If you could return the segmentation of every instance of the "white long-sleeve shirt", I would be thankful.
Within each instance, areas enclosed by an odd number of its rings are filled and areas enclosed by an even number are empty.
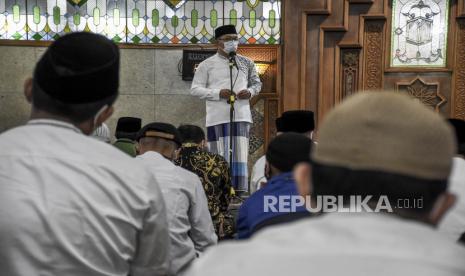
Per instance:
[[[252,171],[250,181],[250,194],[251,194],[260,189],[260,186],[262,182],[267,182],[265,175],[266,160],[266,156],[264,155],[258,159],[254,165]]]
[[[270,276],[287,275],[387,275],[457,276],[465,274],[465,248],[449,240],[432,227],[420,222],[400,218],[391,214],[365,213],[333,213],[316,217],[312,217],[295,222],[267,228],[259,232],[246,242],[223,243],[210,250],[190,268],[189,276],[232,276],[239,275],[243,276],[264,275]]]
[[[195,73],[191,88],[191,95],[201,98],[206,100],[206,127],[230,122],[230,106],[225,99],[220,99],[220,90],[225,89],[230,89],[230,77],[229,60],[218,53],[200,63]],[[234,66],[232,75],[234,84],[233,90],[236,94],[245,89],[250,92],[252,97],[258,95],[262,86],[260,79],[256,71],[253,61],[246,57],[237,54],[236,59],[237,66],[239,70]],[[250,108],[249,99],[243,100],[238,99],[235,103],[235,122],[247,122],[252,123],[252,118]]]
[[[453,164],[451,172],[449,179],[449,190],[456,195],[457,199],[453,207],[448,211],[443,219],[440,224],[439,230],[443,233],[453,241],[457,241],[465,231],[465,159],[458,157],[453,157]]]
[[[157,152],[149,151],[137,157],[144,165],[150,168],[160,186],[166,203],[171,242],[170,258],[171,262],[170,275],[177,275],[192,261],[196,258],[196,254],[204,252],[207,247],[217,243],[217,237],[215,233],[208,207],[207,199],[202,185],[198,176],[180,167],[176,166],[170,161]]]
[[[161,192],[152,174],[135,164],[134,160],[112,146],[82,134],[80,130],[68,123],[52,120],[31,120],[27,125],[15,128],[0,135],[0,274],[9,276],[30,275],[103,276],[134,276],[165,275],[168,268],[169,237],[165,206]]]

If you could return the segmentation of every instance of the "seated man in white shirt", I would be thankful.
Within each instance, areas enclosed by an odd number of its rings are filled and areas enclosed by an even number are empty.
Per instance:
[[[138,143],[138,151],[140,155],[135,158],[148,167],[152,172],[160,186],[166,203],[171,242],[170,257],[171,262],[170,269],[170,275],[181,275],[186,267],[200,254],[208,247],[217,243],[217,239],[209,211],[207,199],[202,185],[198,176],[174,164],[173,161],[176,157],[176,151],[181,145],[181,138],[177,129],[172,125],[164,123],[151,123],[142,128],[138,134],[136,139]]]
[[[168,267],[168,255],[169,239],[164,201],[159,187],[150,172],[134,164],[134,160],[112,146],[88,136],[112,114],[113,106],[118,94],[119,72],[119,49],[114,43],[103,36],[89,33],[72,33],[57,39],[46,51],[36,65],[33,79],[26,80],[25,93],[27,99],[32,105],[30,120],[26,125],[15,128],[0,135],[0,274],[7,276],[34,275],[101,276],[130,275],[134,276],[157,275],[166,275]]]
[[[307,110],[290,110],[292,111],[287,111],[282,114],[281,117],[277,118],[275,122],[277,131],[276,135],[289,132],[301,133],[311,139],[313,138],[313,132],[315,128],[314,117],[314,112]],[[267,180],[265,176],[265,169],[266,159],[265,154],[256,161],[253,167],[250,180],[250,194],[252,194],[266,184]]]
[[[294,173],[301,194],[312,196],[307,198],[307,208],[314,211],[323,211],[321,215],[278,227],[266,229],[256,234],[249,242],[220,245],[206,254],[200,262],[194,264],[189,275],[269,275],[458,275],[465,275],[465,248],[445,238],[434,227],[454,202],[454,198],[447,190],[447,182],[456,145],[451,128],[438,114],[406,96],[396,92],[374,92],[370,93],[358,93],[339,105],[327,115],[319,131],[319,142],[312,152],[312,165],[302,164],[297,166]],[[275,204],[274,208],[287,208],[302,204],[300,200],[287,200],[287,204]],[[249,262],[259,258],[260,262]],[[226,259],[227,263],[219,261]]]
[[[457,202],[447,214],[439,226],[439,230],[448,236],[451,240],[456,241],[460,239],[465,232],[465,121],[458,119],[449,119],[449,122],[454,128],[458,145],[457,152],[453,159],[453,165],[449,181],[450,185],[450,190],[457,195]]]

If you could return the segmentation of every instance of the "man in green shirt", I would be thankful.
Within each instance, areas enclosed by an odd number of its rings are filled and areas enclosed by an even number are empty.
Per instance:
[[[116,129],[115,136],[117,140],[113,145],[122,151],[133,157],[137,155],[135,140],[136,133],[141,129],[141,119],[133,117],[120,117],[118,121]]]

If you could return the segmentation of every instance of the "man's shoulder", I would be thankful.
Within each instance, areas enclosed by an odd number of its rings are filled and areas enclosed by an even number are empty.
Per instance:
[[[178,175],[180,177],[187,183],[195,183],[199,182],[200,184],[200,180],[198,176],[192,172],[182,167],[178,166],[175,165],[175,171]]]
[[[215,54],[207,58],[201,62],[200,61],[199,67],[200,65],[204,66],[216,61],[217,57],[218,59],[217,54]]]
[[[245,56],[241,55],[237,54],[239,55],[236,55],[237,59],[245,63],[250,65],[254,64],[254,61],[251,59]]]

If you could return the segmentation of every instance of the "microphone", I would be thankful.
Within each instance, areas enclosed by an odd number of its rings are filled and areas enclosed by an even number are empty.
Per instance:
[[[235,65],[236,68],[238,68],[235,57],[237,56],[236,51],[235,53],[234,51],[229,53],[229,66],[232,74],[232,70],[232,69]],[[228,100],[227,99],[227,103],[232,105],[234,104],[236,100],[236,96],[234,92],[232,91],[231,90],[231,94]],[[232,76],[231,74],[231,78],[232,78]],[[232,83],[232,81],[231,79],[231,83]]]
[[[230,52],[229,54],[229,58],[230,66],[233,67],[231,66],[236,66],[237,69],[236,59],[235,58],[237,54],[235,53],[237,52],[232,51],[234,52]]]

